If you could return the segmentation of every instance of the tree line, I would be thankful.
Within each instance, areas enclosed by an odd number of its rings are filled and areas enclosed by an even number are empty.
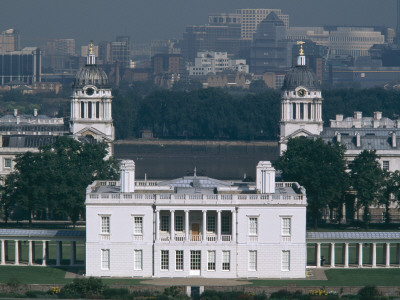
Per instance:
[[[306,188],[307,202],[307,213],[308,221],[312,223],[314,228],[317,228],[324,208],[337,209],[339,224],[343,214],[342,209],[347,197],[352,194],[356,199],[356,208],[363,211],[363,224],[367,229],[371,220],[370,206],[384,205],[385,209],[385,220],[387,224],[391,222],[389,206],[393,203],[400,204],[400,171],[390,172],[382,169],[375,150],[364,150],[352,161],[347,163],[345,157],[345,146],[338,144],[326,143],[321,139],[309,139],[300,137],[288,140],[288,148],[274,164],[277,169],[282,171],[282,178],[286,181],[296,181]]]
[[[117,139],[136,138],[141,137],[142,130],[150,130],[156,138],[218,139],[239,140],[253,140],[257,139],[270,140],[277,140],[279,133],[280,107],[280,91],[266,90],[256,93],[242,93],[220,89],[199,89],[188,91],[178,91],[158,90],[151,92],[128,88],[120,91],[114,91],[113,108],[113,117],[115,124]],[[335,119],[335,114],[342,114],[346,117],[353,116],[353,111],[362,111],[365,116],[373,116],[374,111],[381,111],[384,117],[395,119],[399,118],[399,92],[377,88],[370,89],[339,89],[322,91],[324,99],[323,104],[323,118],[325,122],[325,126],[329,126],[329,119]]]

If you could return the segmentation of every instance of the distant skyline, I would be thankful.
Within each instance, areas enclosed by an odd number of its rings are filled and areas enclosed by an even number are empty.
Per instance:
[[[129,35],[133,44],[148,42],[153,39],[167,39],[176,38],[180,39],[187,25],[200,25],[208,23],[208,13],[233,12],[238,8],[280,8],[284,14],[289,14],[291,26],[353,25],[360,26],[381,26],[396,27],[396,0],[390,0],[381,1],[375,0],[205,0],[72,0],[66,1],[44,0],[1,0],[0,21],[0,31],[12,28],[20,30],[22,46],[34,46],[43,43],[44,39],[59,38],[76,38],[76,45],[86,45],[91,39],[96,43],[102,40],[113,41],[117,35]]]

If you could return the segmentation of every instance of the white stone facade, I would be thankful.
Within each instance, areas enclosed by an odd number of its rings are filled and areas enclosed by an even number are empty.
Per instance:
[[[121,182],[109,181],[97,181],[88,187],[86,201],[86,219],[87,229],[86,252],[86,276],[138,277],[184,277],[195,276],[207,278],[235,278],[246,277],[269,278],[304,278],[306,263],[306,199],[305,190],[296,183],[274,183],[274,187],[265,193],[261,193],[254,183],[230,182],[216,180],[206,177],[194,175],[166,182],[148,181],[134,181],[135,192],[121,192]],[[268,162],[260,162],[259,167],[264,169],[268,176],[263,176],[264,180],[272,182],[275,171]],[[124,166],[130,166],[125,160]]]

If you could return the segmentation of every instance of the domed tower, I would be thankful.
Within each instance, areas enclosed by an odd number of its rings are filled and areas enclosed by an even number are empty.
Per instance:
[[[108,83],[108,78],[104,71],[95,64],[95,56],[92,42],[89,46],[86,65],[79,70],[76,75],[73,86],[73,91],[71,105],[71,113],[70,126],[71,132],[76,138],[84,137],[98,141],[103,141],[110,144],[109,151],[112,155],[112,143],[115,138],[115,131],[113,126],[112,113],[112,100],[111,89]]]
[[[315,75],[306,65],[306,61],[302,46],[303,42],[298,42],[300,45],[300,52],[297,61],[297,65],[289,71],[285,77],[281,93],[281,109],[280,132],[280,154],[287,149],[287,139],[301,136],[306,136],[319,135],[323,129],[322,110],[322,99],[320,87]]]

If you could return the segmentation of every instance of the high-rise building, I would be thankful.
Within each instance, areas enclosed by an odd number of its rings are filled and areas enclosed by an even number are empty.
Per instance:
[[[98,60],[102,61],[101,62],[101,64],[110,64],[111,62],[111,43],[106,41],[103,41],[99,43],[98,48]]]
[[[235,13],[240,15],[241,25],[241,37],[245,39],[252,39],[257,30],[257,26],[273,11],[279,18],[279,19],[283,21],[285,27],[288,28],[289,26],[289,15],[282,14],[281,9],[237,9]]]
[[[152,62],[153,74],[161,74],[165,73],[178,74],[182,73],[184,69],[183,59],[181,55],[177,54],[157,54],[152,57]]]
[[[130,37],[128,36],[117,36],[116,40],[115,42],[111,42],[111,62],[114,63],[118,61],[122,67],[129,67],[130,65],[130,59],[131,55],[130,54],[131,48]]]
[[[75,39],[55,39],[54,41],[53,39],[55,52],[56,55],[65,56],[75,56],[76,54]]]
[[[13,81],[21,81],[29,85],[41,81],[41,52],[39,48],[33,47],[26,47],[20,51],[4,52],[0,52],[0,84],[3,85],[9,83]]]
[[[20,49],[20,36],[19,31],[18,31],[14,29],[9,29],[2,32],[1,31],[0,38],[0,52],[19,51]]]
[[[284,23],[273,11],[258,25],[257,33],[254,35],[250,51],[250,71],[256,74],[260,74],[267,72],[275,71],[287,68],[291,66],[291,43],[285,40],[285,31],[286,29]]]

